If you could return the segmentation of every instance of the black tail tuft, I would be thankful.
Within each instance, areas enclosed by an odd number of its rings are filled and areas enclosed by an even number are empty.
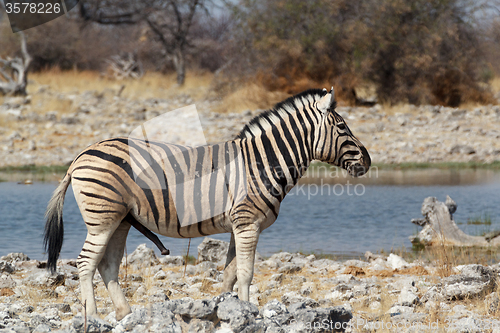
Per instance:
[[[45,226],[44,241],[44,247],[48,255],[47,268],[52,273],[56,273],[56,268],[57,260],[59,256],[63,243],[64,231],[62,216],[58,214],[54,214],[47,217],[47,221]]]
[[[64,201],[65,193],[71,181],[71,177],[68,173],[55,191],[48,205],[46,213],[46,222],[44,234],[44,247],[48,255],[47,268],[52,274],[56,272],[57,261],[63,244],[64,230],[62,214]]]

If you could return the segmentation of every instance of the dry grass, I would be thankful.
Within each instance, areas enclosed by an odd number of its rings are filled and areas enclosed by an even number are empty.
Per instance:
[[[455,246],[447,245],[444,241],[439,244],[426,247],[420,250],[412,250],[408,251],[404,248],[393,250],[391,252],[399,255],[409,262],[431,263],[436,268],[436,272],[428,272],[432,275],[436,275],[442,277],[446,277],[457,273],[452,268],[459,265],[478,264],[486,266],[496,263],[500,260],[500,253],[498,248],[490,247],[477,247]],[[414,275],[414,273],[409,273]]]
[[[394,273],[408,275],[415,275],[420,276],[425,275],[429,275],[429,273],[424,267],[420,266],[414,266],[410,268],[406,268],[398,269],[394,270]]]
[[[444,277],[454,274],[453,269],[451,268],[461,265],[474,264],[489,265],[494,262],[498,262],[498,251],[497,249],[466,247],[440,246],[435,246],[426,250],[426,257],[437,266],[438,275]]]
[[[362,268],[355,266],[350,266],[346,267],[343,273],[346,274],[350,274],[357,277],[366,275],[365,270]]]
[[[246,110],[266,109],[290,96],[285,92],[276,91],[270,92],[262,84],[254,82],[238,87],[230,93],[215,93],[212,88],[214,83],[214,74],[206,72],[187,72],[185,85],[178,87],[175,74],[164,74],[153,72],[148,72],[140,79],[113,80],[97,72],[89,71],[62,71],[58,69],[52,69],[42,72],[30,73],[28,91],[33,97],[32,104],[36,106],[36,113],[43,114],[49,111],[58,111],[62,113],[70,113],[75,111],[71,101],[60,97],[57,93],[68,94],[77,94],[86,91],[94,91],[99,94],[114,96],[121,91],[120,96],[134,100],[138,100],[150,98],[168,98],[184,94],[188,95],[195,100],[209,98],[214,98],[221,103],[213,110],[220,113],[239,112]],[[392,105],[383,103],[382,108],[389,115],[399,113],[412,113],[417,111],[414,107],[408,104],[403,103]],[[366,98],[375,94],[375,86],[365,83],[356,88],[357,95],[362,98]],[[493,92],[500,92],[500,77],[492,79],[490,86]],[[43,86],[49,86],[53,94],[34,94]],[[475,103],[467,103],[460,106],[471,109],[481,105]],[[303,89],[322,86],[309,81]],[[4,98],[0,96],[0,105]],[[0,127],[2,124],[2,119],[0,119]]]
[[[28,305],[33,306],[35,310],[39,307],[42,302],[42,304],[50,300],[56,300],[56,294],[54,290],[56,286],[48,288],[44,286],[29,285],[29,288],[23,288],[21,293],[23,301]]]
[[[97,97],[106,97],[110,100],[117,95],[132,100],[138,101],[151,98],[171,98],[182,95],[187,95],[195,101],[202,99],[213,98],[211,87],[213,79],[213,74],[206,72],[188,72],[184,86],[177,86],[175,74],[164,74],[153,72],[148,72],[140,79],[113,80],[94,71],[62,71],[58,69],[53,69],[42,72],[30,73],[29,78],[28,92],[31,96],[31,104],[35,113],[43,115],[51,111],[56,111],[61,115],[73,114],[76,110],[76,106],[68,95],[75,94],[80,94],[86,91],[93,91]],[[10,127],[5,115],[0,115],[0,126]],[[0,95],[0,105],[4,103],[4,97]],[[46,90],[50,91],[42,93],[38,93],[41,89]]]
[[[384,103],[383,105],[382,103],[382,109],[385,114],[390,115],[394,115],[398,113],[407,114],[407,113],[412,114],[417,114],[421,112],[416,108],[412,105],[406,103],[396,104],[392,105],[388,103]]]
[[[492,79],[490,83],[490,86],[494,94],[499,93],[500,91],[500,77],[496,77]]]
[[[10,288],[0,288],[0,296],[11,296],[15,294],[15,292]]]
[[[94,91],[97,96],[103,96],[112,97],[118,94],[125,98],[138,101],[151,98],[171,98],[181,95],[189,95],[194,101],[208,98],[218,100],[219,104],[213,111],[224,113],[231,112],[239,112],[247,110],[265,109],[288,97],[288,94],[281,92],[270,92],[256,84],[250,84],[242,87],[224,96],[218,94],[214,95],[213,85],[213,74],[205,72],[188,72],[184,86],[179,87],[176,82],[175,74],[147,73],[139,79],[112,80],[96,72],[86,71],[61,71],[57,69],[53,69],[43,72],[30,74],[31,83],[28,88],[32,98],[32,104],[36,113],[43,115],[51,111],[57,111],[61,114],[67,114],[76,112],[76,105],[66,96],[72,94],[80,94],[86,91]],[[42,88],[48,86],[51,93],[36,93]],[[0,97],[0,105],[4,99]],[[0,118],[0,125],[4,122]]]
[[[214,111],[222,113],[232,112],[236,112],[236,113],[247,110],[266,109],[290,96],[288,94],[281,92],[271,92],[267,90],[262,86],[254,83],[247,84],[249,85],[241,87],[223,98],[220,105]]]
[[[356,95],[356,96],[361,99],[369,99],[376,95],[376,86],[373,84],[366,82],[364,82],[355,87]]]
[[[136,79],[112,80],[96,72],[88,71],[63,71],[56,69],[52,69],[47,71],[38,73],[32,73],[29,78],[34,81],[34,85],[28,87],[29,90],[36,91],[41,85],[49,85],[51,90],[63,93],[80,93],[84,91],[91,90],[101,92],[112,92],[117,93],[124,87],[120,96],[134,100],[152,98],[164,98],[182,94],[188,94],[195,99],[202,98],[206,96],[213,78],[212,73],[202,72],[188,72],[185,83],[182,87],[177,86],[175,74],[164,74],[153,72],[147,72],[142,78]]]
[[[71,100],[58,98],[59,97],[38,94],[33,96],[32,100],[32,104],[35,106],[34,111],[39,114],[42,115],[46,114],[47,112],[56,111],[60,114],[66,115],[74,112],[75,108]]]

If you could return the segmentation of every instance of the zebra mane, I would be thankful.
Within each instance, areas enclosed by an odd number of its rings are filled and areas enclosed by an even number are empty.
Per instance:
[[[326,89],[310,89],[293,96],[277,104],[271,109],[262,112],[255,117],[247,124],[243,128],[236,137],[237,138],[253,137],[261,133],[263,129],[269,128],[281,118],[286,118],[293,113],[302,108],[304,104],[311,103],[317,101],[328,93]]]

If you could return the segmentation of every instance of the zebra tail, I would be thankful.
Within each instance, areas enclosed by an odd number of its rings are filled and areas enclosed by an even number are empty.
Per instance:
[[[63,218],[62,217],[65,194],[71,181],[70,171],[68,171],[63,179],[53,194],[53,195],[48,204],[45,216],[46,220],[44,235],[44,248],[48,255],[47,268],[52,274],[56,272],[56,264],[62,247],[64,234]]]

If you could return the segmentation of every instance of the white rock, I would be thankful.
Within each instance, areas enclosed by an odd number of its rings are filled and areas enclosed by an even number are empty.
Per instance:
[[[128,264],[134,265],[140,267],[148,267],[158,265],[159,261],[155,254],[153,249],[147,247],[145,243],[139,245],[134,252],[127,257]]]
[[[414,312],[414,308],[412,307],[397,305],[395,305],[389,309],[387,313],[391,314],[406,313],[412,313]]]
[[[135,290],[134,297],[139,298],[143,298],[147,293],[147,292],[144,286],[140,286],[136,291]]]
[[[0,277],[0,288],[14,288],[16,285],[16,283],[10,275],[4,274],[1,276]]]
[[[393,269],[400,269],[408,266],[408,264],[404,259],[397,255],[391,253],[387,259],[387,262],[389,266]]]
[[[371,311],[372,310],[380,310],[382,306],[380,302],[376,301],[375,301],[371,303],[369,307]]]
[[[418,303],[419,302],[419,298],[415,293],[416,288],[414,287],[406,287],[402,289],[400,294],[398,298],[398,302],[403,305],[406,306],[412,306]]]

